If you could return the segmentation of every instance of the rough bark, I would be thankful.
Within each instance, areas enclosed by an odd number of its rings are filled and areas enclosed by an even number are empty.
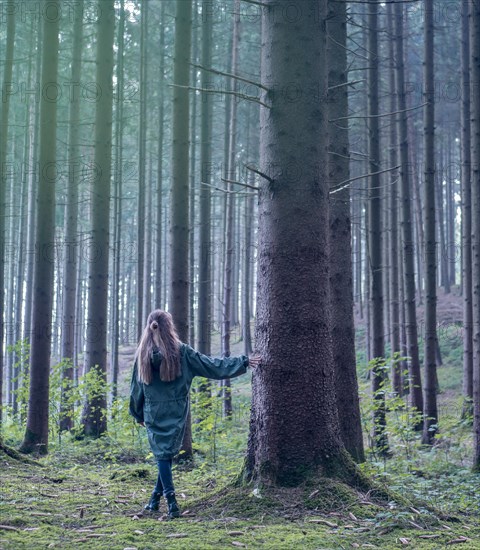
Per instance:
[[[259,197],[259,249],[256,343],[263,365],[254,373],[251,420],[245,475],[256,482],[297,485],[307,477],[318,472],[351,480],[356,468],[341,442],[335,395],[335,382],[330,334],[328,252],[328,183],[326,171],[326,118],[324,97],[326,92],[326,1],[306,0],[297,6],[301,15],[292,23],[277,13],[274,0],[266,0],[262,24],[262,81],[271,87],[263,99],[272,105],[261,110],[261,170],[268,178],[261,178]],[[292,82],[294,75],[301,98],[295,102],[279,92]]]

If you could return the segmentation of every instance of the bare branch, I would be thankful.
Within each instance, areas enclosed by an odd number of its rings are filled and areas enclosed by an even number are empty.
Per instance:
[[[359,80],[351,81],[339,84],[328,88],[329,91],[339,88],[347,86],[352,86],[358,83],[366,82],[366,79],[361,79]]]
[[[421,108],[428,104],[426,102],[422,104],[414,107],[413,107],[393,112],[386,113],[375,115],[371,115],[355,116],[355,115],[337,118],[338,119],[329,120],[329,122],[337,122],[342,120],[359,119],[365,119],[378,118],[390,116],[403,113]]]
[[[236,191],[224,189],[205,182],[200,182],[200,184],[211,188],[224,193],[239,195],[245,196],[250,195],[254,195],[257,193],[241,191]],[[235,181],[231,183],[241,184],[241,183]],[[226,181],[224,180],[222,179],[222,181]]]
[[[268,8],[269,7],[268,5],[263,3],[256,0],[240,0],[243,1],[243,2]]]
[[[259,189],[259,187],[249,184],[241,182],[234,180],[227,179],[223,178],[221,178],[222,181],[226,183],[229,183],[246,187],[258,191]]]
[[[332,41],[334,43],[339,47],[346,50],[354,55],[359,57],[368,61],[368,58],[365,56],[349,48],[338,42],[329,35],[328,34],[328,39]]]
[[[194,91],[198,91],[204,93],[215,93],[220,94],[233,95],[240,98],[257,103],[261,105],[266,108],[270,109],[270,106],[253,96],[251,96],[232,91],[222,90],[216,90],[200,88],[196,87],[188,86],[173,84],[169,84],[169,86],[182,88]]]
[[[265,174],[253,167],[248,165],[245,165],[246,168],[254,173],[255,173],[265,179],[270,183],[273,184],[274,182],[274,180]]]
[[[251,84],[264,90],[268,92],[269,90],[267,87],[260,83],[258,83],[240,76],[218,70],[212,68],[208,68],[198,64],[192,64],[193,67],[197,68],[220,75],[235,79],[246,83]]]
[[[332,194],[336,193],[342,190],[348,186],[352,182],[361,179],[370,177],[376,175],[397,170],[402,167],[399,165],[395,167],[389,168],[384,170],[366,174],[349,179],[339,183],[334,186],[330,188],[329,193]]]

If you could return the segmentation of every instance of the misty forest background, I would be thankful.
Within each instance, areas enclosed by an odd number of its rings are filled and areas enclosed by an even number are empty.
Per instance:
[[[0,3],[1,98],[0,127],[0,317],[2,324],[0,363],[0,457],[1,461],[0,548],[17,548],[35,538],[52,544],[101,543],[97,528],[119,546],[149,547],[158,535],[139,511],[155,475],[145,433],[128,414],[128,390],[136,345],[149,312],[158,307],[172,312],[181,339],[207,355],[262,354],[263,364],[250,378],[222,382],[196,381],[192,390],[191,417],[176,472],[188,510],[181,537],[202,537],[207,545],[268,546],[338,547],[343,544],[388,546],[460,543],[473,549],[480,534],[478,522],[480,451],[480,93],[480,6],[476,0],[359,1],[317,0],[111,0],[58,2],[13,0]],[[218,533],[211,519],[227,515],[243,518],[231,535]],[[173,547],[190,547],[166,525]],[[71,522],[54,513],[53,499],[59,499]],[[127,515],[141,522],[139,531],[122,522]],[[24,517],[17,504],[40,512]],[[278,491],[262,499],[264,485]],[[194,515],[211,514],[198,523]]]

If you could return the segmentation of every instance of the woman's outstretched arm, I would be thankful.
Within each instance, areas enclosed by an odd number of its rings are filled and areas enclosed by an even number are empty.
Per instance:
[[[232,378],[244,374],[248,366],[256,367],[261,359],[256,356],[250,358],[244,355],[235,357],[213,358],[202,354],[187,345],[185,351],[187,363],[194,376],[200,376],[212,379],[221,379]]]

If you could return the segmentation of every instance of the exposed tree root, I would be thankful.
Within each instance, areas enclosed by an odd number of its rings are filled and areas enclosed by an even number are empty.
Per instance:
[[[2,453],[10,458],[23,463],[35,466],[43,467],[43,465],[38,462],[31,459],[23,455],[14,449],[0,442],[0,454]]]

